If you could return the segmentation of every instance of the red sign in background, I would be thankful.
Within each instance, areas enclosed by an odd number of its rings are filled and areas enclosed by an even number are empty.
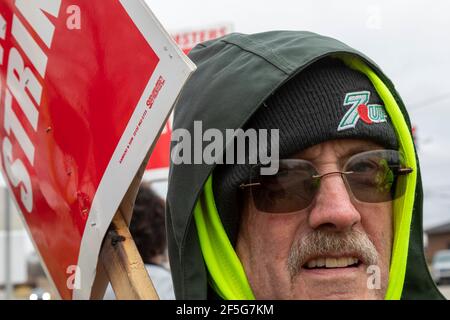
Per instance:
[[[231,25],[227,24],[203,29],[186,31],[173,34],[172,37],[185,54],[188,54],[196,44],[221,37],[231,32]],[[170,152],[171,124],[171,119],[169,119],[155,146],[146,168],[146,169],[150,174],[153,169],[161,169],[168,168],[170,163]]]
[[[6,22],[5,38],[0,40],[0,44],[3,49],[3,63],[0,67],[0,135],[1,165],[4,177],[23,213],[24,218],[49,272],[62,298],[70,299],[72,292],[67,283],[69,266],[76,265],[82,237],[91,204],[99,183],[132,113],[159,60],[155,53],[143,37],[119,2],[114,0],[90,1],[63,0],[57,14],[40,13],[41,21],[47,19],[55,28],[50,44],[41,38],[36,25],[29,21],[13,0],[1,0],[0,13]],[[34,64],[33,53],[19,44],[12,32],[13,20],[25,30],[48,60],[43,76]],[[66,8],[75,3],[80,7],[82,14],[81,29],[68,30]],[[31,142],[34,155],[30,158],[18,140],[23,131]],[[22,201],[24,193],[32,196],[32,208],[28,210]],[[37,128],[33,127],[28,115],[38,113]],[[32,188],[28,190],[27,185],[19,179],[29,175]],[[5,155],[5,146],[10,142],[12,146],[12,153]],[[41,95],[36,100],[32,93],[37,88],[41,88]],[[26,6],[34,6],[28,0]],[[15,165],[21,162],[23,167]]]

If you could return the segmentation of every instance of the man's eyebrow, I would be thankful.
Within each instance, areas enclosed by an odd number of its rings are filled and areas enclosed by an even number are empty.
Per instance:
[[[339,157],[341,159],[347,159],[355,154],[367,151],[376,150],[382,149],[382,147],[374,143],[368,143],[368,144],[353,146],[355,147],[351,147],[343,152]],[[312,161],[317,159],[320,153],[321,152],[317,153],[308,153],[305,155],[300,155],[302,156],[297,155],[296,158],[303,159],[303,160]]]
[[[303,155],[299,156],[298,154],[294,157],[297,158],[305,160],[310,161],[311,161],[315,159],[317,159],[320,154],[320,152],[318,152],[314,153],[310,152],[305,155]]]
[[[367,151],[376,150],[382,149],[382,147],[378,145],[374,144],[364,144],[366,145],[361,145],[354,147],[351,148],[345,151],[341,158],[348,158],[356,154]]]

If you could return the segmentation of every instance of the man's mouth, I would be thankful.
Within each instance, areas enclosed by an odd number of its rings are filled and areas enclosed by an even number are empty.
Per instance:
[[[306,262],[301,268],[308,269],[325,269],[346,268],[353,268],[351,267],[357,268],[361,263],[360,259],[356,257],[348,257],[320,257],[311,259]]]

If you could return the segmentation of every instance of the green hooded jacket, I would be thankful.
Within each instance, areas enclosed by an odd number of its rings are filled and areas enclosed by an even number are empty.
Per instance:
[[[185,86],[175,107],[173,130],[186,129],[194,137],[194,121],[202,121],[203,131],[214,127],[220,130],[241,128],[264,101],[284,83],[321,58],[331,56],[341,59],[350,67],[364,73],[371,81],[383,101],[394,126],[401,150],[407,163],[414,170],[405,184],[406,194],[394,202],[394,234],[389,283],[385,299],[443,299],[430,276],[423,252],[422,210],[423,196],[419,164],[412,138],[410,121],[404,105],[394,86],[375,63],[361,53],[334,39],[309,32],[285,31],[275,31],[250,35],[234,34],[197,45],[191,52],[189,56],[197,66],[197,70]],[[167,200],[167,228],[170,262],[177,299],[205,299],[216,296],[225,299],[254,299],[242,266],[224,230],[215,206],[211,183],[214,165],[202,164],[171,164]]]

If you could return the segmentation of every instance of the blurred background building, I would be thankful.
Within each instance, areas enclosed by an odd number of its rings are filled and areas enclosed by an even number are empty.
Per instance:
[[[426,230],[427,237],[428,239],[428,243],[426,253],[427,262],[431,262],[434,256],[438,251],[445,250],[450,250],[450,222],[448,223],[444,223]]]

